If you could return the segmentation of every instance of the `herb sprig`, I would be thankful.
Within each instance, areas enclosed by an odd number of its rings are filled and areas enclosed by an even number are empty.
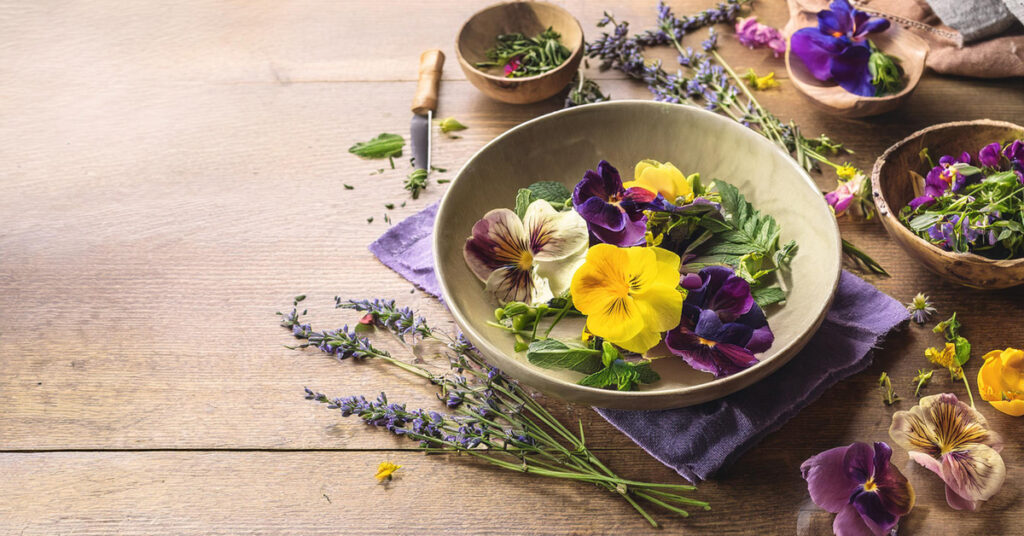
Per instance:
[[[516,78],[538,75],[555,69],[570,57],[571,51],[561,43],[561,35],[549,27],[534,38],[528,38],[521,33],[500,34],[496,38],[496,46],[485,53],[489,61],[475,63],[477,68],[502,68],[505,77]]]

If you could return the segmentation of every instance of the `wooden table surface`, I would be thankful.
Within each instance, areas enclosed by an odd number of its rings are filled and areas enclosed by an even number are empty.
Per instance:
[[[274,314],[305,292],[314,323],[333,328],[356,317],[333,309],[333,297],[394,297],[449,329],[451,318],[438,303],[377,262],[365,247],[388,227],[384,215],[397,222],[440,198],[446,186],[432,184],[421,198],[389,211],[383,204],[406,202],[403,167],[371,175],[381,165],[347,154],[349,145],[382,132],[406,133],[419,51],[440,46],[448,55],[438,115],[455,117],[470,127],[459,139],[437,139],[433,162],[454,172],[476,150],[507,128],[562,106],[558,99],[523,107],[490,102],[465,81],[451,50],[456,29],[484,3],[449,0],[421,4],[393,1],[119,2],[0,2],[0,384],[0,534],[229,534],[644,533],[646,524],[622,500],[589,486],[510,473],[454,456],[423,456],[411,444],[302,399],[304,385],[336,396],[380,392],[416,407],[437,405],[429,388],[379,363],[338,363],[315,352],[292,352]],[[696,493],[714,506],[685,520],[657,511],[656,518],[671,532],[731,534],[817,534],[830,528],[831,517],[810,504],[798,465],[815,452],[856,441],[886,440],[891,413],[911,407],[911,377],[925,364],[922,351],[939,340],[927,328],[911,327],[887,341],[868,371],[841,382]],[[812,108],[788,85],[762,95],[766,107],[810,133],[827,132],[856,151],[850,161],[866,169],[889,144],[930,123],[987,117],[1024,123],[1024,83],[1020,80],[966,80],[927,75],[905,109],[863,121],[831,117]],[[939,282],[898,250],[877,223],[843,222],[841,231],[880,261],[893,276],[870,281],[902,302],[920,290],[931,294],[943,315],[958,311],[976,351],[967,371],[974,378],[984,351],[1023,344],[1021,290],[985,293]],[[1003,490],[977,514],[960,514],[946,507],[940,480],[895,453],[918,492],[918,505],[903,524],[904,534],[1018,534],[1024,521],[1021,423],[982,403],[979,408],[1005,437],[1009,476]],[[589,441],[624,477],[683,482],[586,408],[548,399],[544,403],[564,421],[583,419]],[[605,8],[642,29],[654,22],[654,1],[565,1],[591,37]],[[785,70],[768,52],[743,50],[724,30],[723,52],[738,69]],[[645,87],[592,69],[612,98],[650,98]],[[886,369],[905,400],[889,408],[880,401],[876,379]],[[785,21],[784,1],[763,0],[755,8],[762,20],[780,27]],[[383,459],[404,465],[394,482],[380,486],[372,476]],[[925,392],[964,391],[939,373]],[[682,14],[708,7],[710,0],[673,1]],[[819,174],[822,189],[835,183]]]

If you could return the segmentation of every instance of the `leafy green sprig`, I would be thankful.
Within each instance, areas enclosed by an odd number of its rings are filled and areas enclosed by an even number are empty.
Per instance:
[[[528,38],[521,33],[500,34],[496,38],[496,46],[485,53],[489,61],[478,62],[474,65],[479,68],[504,68],[504,76],[514,78],[533,76],[555,69],[569,58],[571,51],[561,43],[561,35],[550,27],[534,37]]]
[[[397,308],[391,300],[336,300],[337,306],[366,312],[376,325],[396,335],[406,347],[413,348],[417,336],[440,345],[449,370],[436,372],[426,364],[409,363],[398,359],[345,328],[333,331],[334,337],[322,337],[304,322],[296,309],[301,299],[295,299],[292,312],[284,314],[281,325],[306,342],[298,347],[314,346],[331,355],[380,360],[426,380],[438,388],[438,397],[450,411],[446,413],[422,410],[408,410],[405,405],[392,402],[382,393],[375,402],[361,397],[333,398],[306,388],[306,398],[325,404],[347,416],[355,415],[366,422],[418,442],[424,452],[464,454],[478,458],[503,469],[542,476],[587,482],[621,497],[655,528],[659,525],[641,502],[645,502],[684,517],[691,515],[685,508],[693,507],[710,510],[709,503],[687,497],[682,493],[694,490],[695,486],[634,481],[617,476],[587,446],[581,421],[578,433],[562,424],[521,385],[487,364],[471,343],[461,336],[451,338],[431,328],[408,308]]]

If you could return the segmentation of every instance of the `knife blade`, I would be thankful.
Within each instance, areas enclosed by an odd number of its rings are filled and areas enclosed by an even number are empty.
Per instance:
[[[439,49],[431,49],[422,53],[419,62],[417,89],[413,99],[411,109],[413,113],[410,129],[410,141],[414,166],[419,169],[430,170],[431,162],[431,126],[434,112],[437,106],[438,96],[438,88],[445,57]]]

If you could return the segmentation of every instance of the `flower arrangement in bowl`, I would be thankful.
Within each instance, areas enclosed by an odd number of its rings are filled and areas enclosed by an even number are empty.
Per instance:
[[[497,138],[466,163],[443,200],[435,224],[435,264],[445,298],[463,332],[494,365],[534,387],[557,396],[602,407],[648,409],[685,406],[723,396],[761,379],[798,352],[821,322],[839,278],[840,241],[831,211],[802,169],[769,142],[745,128],[701,109],[643,101],[618,101],[563,110],[524,124]]]
[[[1024,284],[1024,151],[1024,127],[1001,121],[977,120],[940,124],[918,131],[889,148],[875,163],[872,180],[875,202],[884,225],[892,238],[905,250],[932,271],[949,280],[972,288],[997,289]]]
[[[847,0],[833,0],[828,9],[812,12],[796,9],[785,29],[790,38],[785,60],[790,77],[797,88],[814,102],[831,112],[850,117],[860,117],[880,114],[894,109],[904,102],[916,87],[923,73],[928,46],[922,39],[882,18],[853,8]]]

